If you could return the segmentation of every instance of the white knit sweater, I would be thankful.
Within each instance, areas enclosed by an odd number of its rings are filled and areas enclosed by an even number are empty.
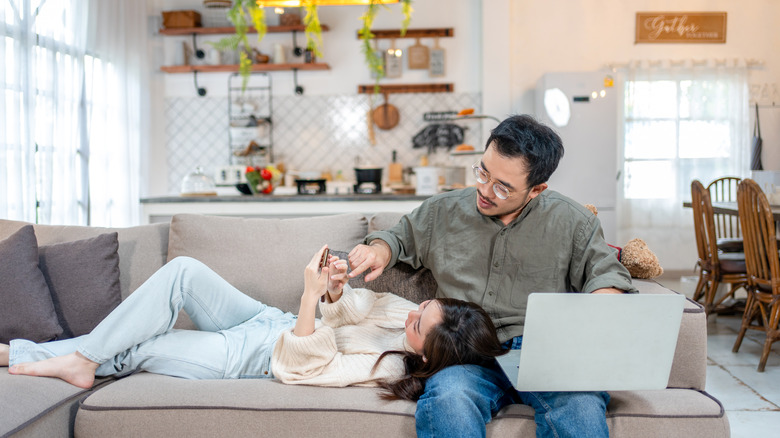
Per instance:
[[[413,351],[407,343],[404,327],[409,311],[416,309],[419,305],[390,293],[376,293],[367,289],[353,289],[347,284],[340,299],[334,303],[319,303],[323,319],[316,321],[314,333],[308,336],[300,337],[293,334],[292,330],[283,332],[276,344],[272,358],[272,371],[275,377],[288,384],[301,384],[336,387],[353,386],[376,386],[377,380],[396,380],[404,374],[404,366],[400,355],[392,355],[383,359],[378,369],[372,375],[371,370],[381,353],[388,350]]]

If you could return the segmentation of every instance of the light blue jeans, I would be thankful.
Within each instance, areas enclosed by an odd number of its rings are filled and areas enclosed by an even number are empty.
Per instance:
[[[517,392],[498,364],[494,363],[491,367],[472,365],[453,366],[444,369],[427,380],[424,394],[418,401],[416,413],[417,436],[421,438],[444,437],[485,437],[487,423],[505,406],[515,403],[523,403],[535,408],[536,437],[609,437],[609,431],[606,422],[606,408],[610,396],[605,392]],[[522,339],[515,338],[513,348],[519,348]]]
[[[76,338],[39,344],[23,340],[12,340],[10,346],[10,364],[40,360],[77,351],[99,365],[96,376],[123,375],[139,370],[192,379],[272,378],[270,362],[275,343],[283,331],[292,328],[295,323],[295,316],[257,301],[239,291],[201,262],[188,257],[178,257],[162,267],[106,317],[91,333]],[[173,326],[181,309],[189,315],[198,330],[175,330]]]

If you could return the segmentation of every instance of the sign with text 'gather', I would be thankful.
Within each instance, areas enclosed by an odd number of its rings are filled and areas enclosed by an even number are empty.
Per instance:
[[[636,12],[636,43],[726,43],[726,32],[727,12]]]

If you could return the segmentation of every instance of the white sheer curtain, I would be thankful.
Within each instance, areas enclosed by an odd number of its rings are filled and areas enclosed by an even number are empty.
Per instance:
[[[85,219],[83,188],[80,183],[83,162],[80,154],[85,142],[82,129],[83,111],[80,107],[83,79],[83,60],[85,48],[87,6],[86,2],[6,0],[0,8],[0,33],[5,39],[0,48],[0,57],[4,62],[4,67],[0,73],[0,83],[4,90],[4,98],[0,104],[0,137],[3,178],[3,186],[0,192],[0,217],[40,222],[82,223]]]
[[[0,6],[0,57],[5,65],[0,71],[0,87],[4,94],[0,102],[0,218],[55,224],[130,225],[138,222],[138,155],[145,124],[141,122],[146,46],[145,2],[110,0],[5,0]]]
[[[682,208],[683,201],[690,200],[690,183],[696,178],[706,185],[720,176],[745,177],[749,172],[749,143],[751,134],[748,119],[748,90],[747,69],[744,65],[726,64],[710,61],[702,65],[685,62],[680,65],[637,63],[628,66],[625,85],[623,136],[624,182],[621,195],[619,241],[625,242],[635,237],[642,237],[654,251],[666,270],[682,270],[693,269],[696,253],[691,210]]]
[[[126,226],[138,224],[140,217],[139,197],[141,148],[148,138],[148,81],[146,1],[130,0],[91,0],[87,48],[96,56],[86,58],[86,93],[89,109],[90,166],[89,170],[90,192],[90,225],[109,226]]]

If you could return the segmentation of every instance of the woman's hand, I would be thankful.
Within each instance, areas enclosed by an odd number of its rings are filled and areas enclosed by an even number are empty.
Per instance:
[[[327,292],[328,284],[328,274],[330,270],[330,264],[320,269],[320,262],[324,251],[328,248],[325,244],[320,250],[316,252],[306,267],[304,273],[304,290],[302,300],[314,303]]]
[[[349,278],[347,274],[348,264],[346,260],[341,260],[336,256],[330,255],[328,265],[330,277],[329,275],[327,288],[329,297],[331,302],[338,301],[342,293],[344,285],[348,282]]]

